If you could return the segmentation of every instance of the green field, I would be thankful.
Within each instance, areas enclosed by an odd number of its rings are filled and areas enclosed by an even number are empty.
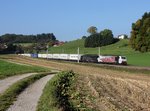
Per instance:
[[[130,65],[143,66],[150,66],[150,52],[145,53],[141,53],[137,51],[132,50],[129,44],[129,40],[120,40],[120,41],[114,44],[106,46],[100,47],[101,51],[100,51],[102,55],[106,54],[113,55],[122,55],[126,56],[128,60],[128,64]],[[80,53],[83,54],[98,54],[98,49],[100,48],[85,48],[84,45],[84,39],[77,39],[79,40],[72,41],[67,43],[62,46],[57,47],[53,47],[49,48],[49,53],[62,53],[71,54],[75,54],[77,53],[77,49],[79,46],[80,50]]]
[[[35,72],[44,72],[49,70],[47,69],[35,66],[20,65],[18,64],[12,63],[2,60],[0,60],[0,79],[10,76],[12,76],[18,74],[28,73]]]
[[[24,47],[32,45],[34,43],[15,43],[15,45],[17,45],[26,46]]]

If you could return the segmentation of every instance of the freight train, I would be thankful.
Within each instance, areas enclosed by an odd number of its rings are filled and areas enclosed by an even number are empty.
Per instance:
[[[74,61],[86,62],[99,63],[105,63],[114,64],[118,64],[127,65],[127,58],[125,56],[111,55],[112,56],[108,55],[100,55],[86,54],[87,55],[79,54],[22,54],[20,55],[36,58],[43,58],[50,59],[59,60]]]

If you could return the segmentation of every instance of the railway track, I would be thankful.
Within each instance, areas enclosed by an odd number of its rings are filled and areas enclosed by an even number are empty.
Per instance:
[[[81,64],[83,64],[83,65],[85,64],[86,65],[90,64],[90,65],[104,66],[104,67],[116,67],[116,68],[126,68],[127,69],[149,70],[150,71],[150,67],[144,67],[144,66],[134,66],[129,64],[128,65],[107,64],[105,63],[105,64],[104,63],[92,63],[90,62],[88,63],[88,62],[80,62]],[[61,63],[73,63],[73,64],[78,64],[78,61],[67,61],[67,60],[53,60],[53,59],[44,59],[44,60],[53,61],[53,62],[61,62]],[[41,59],[41,58],[40,58]],[[43,58],[42,59],[43,59]]]
[[[147,70],[150,70],[150,67],[138,66],[134,66],[129,64],[127,65],[121,65],[111,64],[97,63],[89,63],[85,62],[87,63],[79,62],[82,64],[86,64],[84,65],[91,64],[93,65],[94,64],[98,66],[104,66],[108,67],[106,66],[111,67],[123,68],[132,69]],[[15,55],[7,55],[9,56],[2,55],[4,56],[0,56],[0,60],[1,59],[14,60],[12,59],[16,60],[14,59],[21,59],[19,60],[23,59],[27,59],[26,60],[30,58],[31,57],[27,57]],[[45,60],[48,60],[49,60],[53,62],[68,63],[75,63],[75,64],[79,61],[74,61],[60,60],[46,59]],[[44,59],[42,57],[43,61]]]

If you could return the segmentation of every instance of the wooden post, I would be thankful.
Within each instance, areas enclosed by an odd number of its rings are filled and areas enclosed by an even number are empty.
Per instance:
[[[99,57],[100,55],[100,48],[99,46],[98,53],[99,51]]]
[[[48,50],[49,46],[47,44],[46,48],[47,46],[47,52],[46,50],[47,56],[47,60],[48,58]]]
[[[79,51],[79,46],[77,50],[78,56],[78,61],[77,61],[79,64],[79,56],[80,52]]]

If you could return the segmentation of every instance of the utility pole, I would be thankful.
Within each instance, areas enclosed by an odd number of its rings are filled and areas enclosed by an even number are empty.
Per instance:
[[[79,46],[77,50],[78,56],[78,61],[77,61],[79,64],[79,53],[80,55]]]
[[[49,45],[47,43],[46,49],[47,47],[47,52],[46,50],[47,56],[47,60],[48,58],[48,53]]]
[[[62,47],[62,53],[64,53],[64,49]]]
[[[98,49],[99,55],[100,58],[100,46]]]

